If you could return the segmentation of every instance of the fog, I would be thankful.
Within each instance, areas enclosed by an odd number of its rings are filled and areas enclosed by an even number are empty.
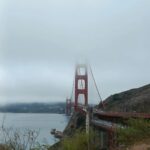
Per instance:
[[[0,103],[27,102],[41,102],[64,101],[66,97],[70,95],[72,88],[75,66],[76,62],[87,62],[91,64],[96,81],[102,97],[104,99],[110,95],[121,91],[145,85],[150,83],[150,68],[149,70],[150,61],[150,0],[128,0],[124,1],[116,0],[35,0],[1,0],[0,3]],[[96,104],[99,100],[91,82],[89,89],[90,101]]]

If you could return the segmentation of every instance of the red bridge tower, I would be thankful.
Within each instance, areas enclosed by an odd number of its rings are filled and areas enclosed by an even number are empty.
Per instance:
[[[82,110],[81,106],[82,107],[84,107],[88,106],[88,77],[87,66],[83,64],[81,65],[82,64],[76,66],[75,77],[75,103],[74,105],[75,111]],[[82,105],[79,101],[79,97],[81,97],[83,102]]]

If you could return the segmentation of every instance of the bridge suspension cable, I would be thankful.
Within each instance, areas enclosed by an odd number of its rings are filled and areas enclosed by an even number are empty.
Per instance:
[[[99,91],[98,87],[96,83],[96,80],[95,80],[93,72],[91,67],[89,63],[89,69],[91,73],[93,81],[94,81],[95,87],[99,97],[101,103],[103,108],[104,108],[104,107],[101,95]]]

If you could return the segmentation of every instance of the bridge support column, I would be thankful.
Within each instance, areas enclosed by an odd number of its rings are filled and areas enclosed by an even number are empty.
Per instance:
[[[75,77],[75,106],[74,104],[75,111],[81,110],[79,109],[80,105],[81,105],[86,108],[87,108],[88,104],[88,78],[87,69],[86,65],[80,65],[82,64],[76,66]],[[80,103],[79,100],[79,95],[81,95],[83,99],[82,98],[83,103],[82,104],[78,104]]]

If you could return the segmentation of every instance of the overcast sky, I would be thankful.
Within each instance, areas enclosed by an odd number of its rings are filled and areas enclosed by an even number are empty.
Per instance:
[[[70,95],[73,81],[75,63],[79,61],[83,62],[87,59],[90,63],[103,99],[114,93],[133,88],[145,85],[150,83],[150,0],[0,0],[0,103],[25,102],[36,102],[45,101],[49,102],[54,101],[65,101],[65,98]],[[99,100],[91,82],[89,90],[90,92],[90,100],[97,103]]]

